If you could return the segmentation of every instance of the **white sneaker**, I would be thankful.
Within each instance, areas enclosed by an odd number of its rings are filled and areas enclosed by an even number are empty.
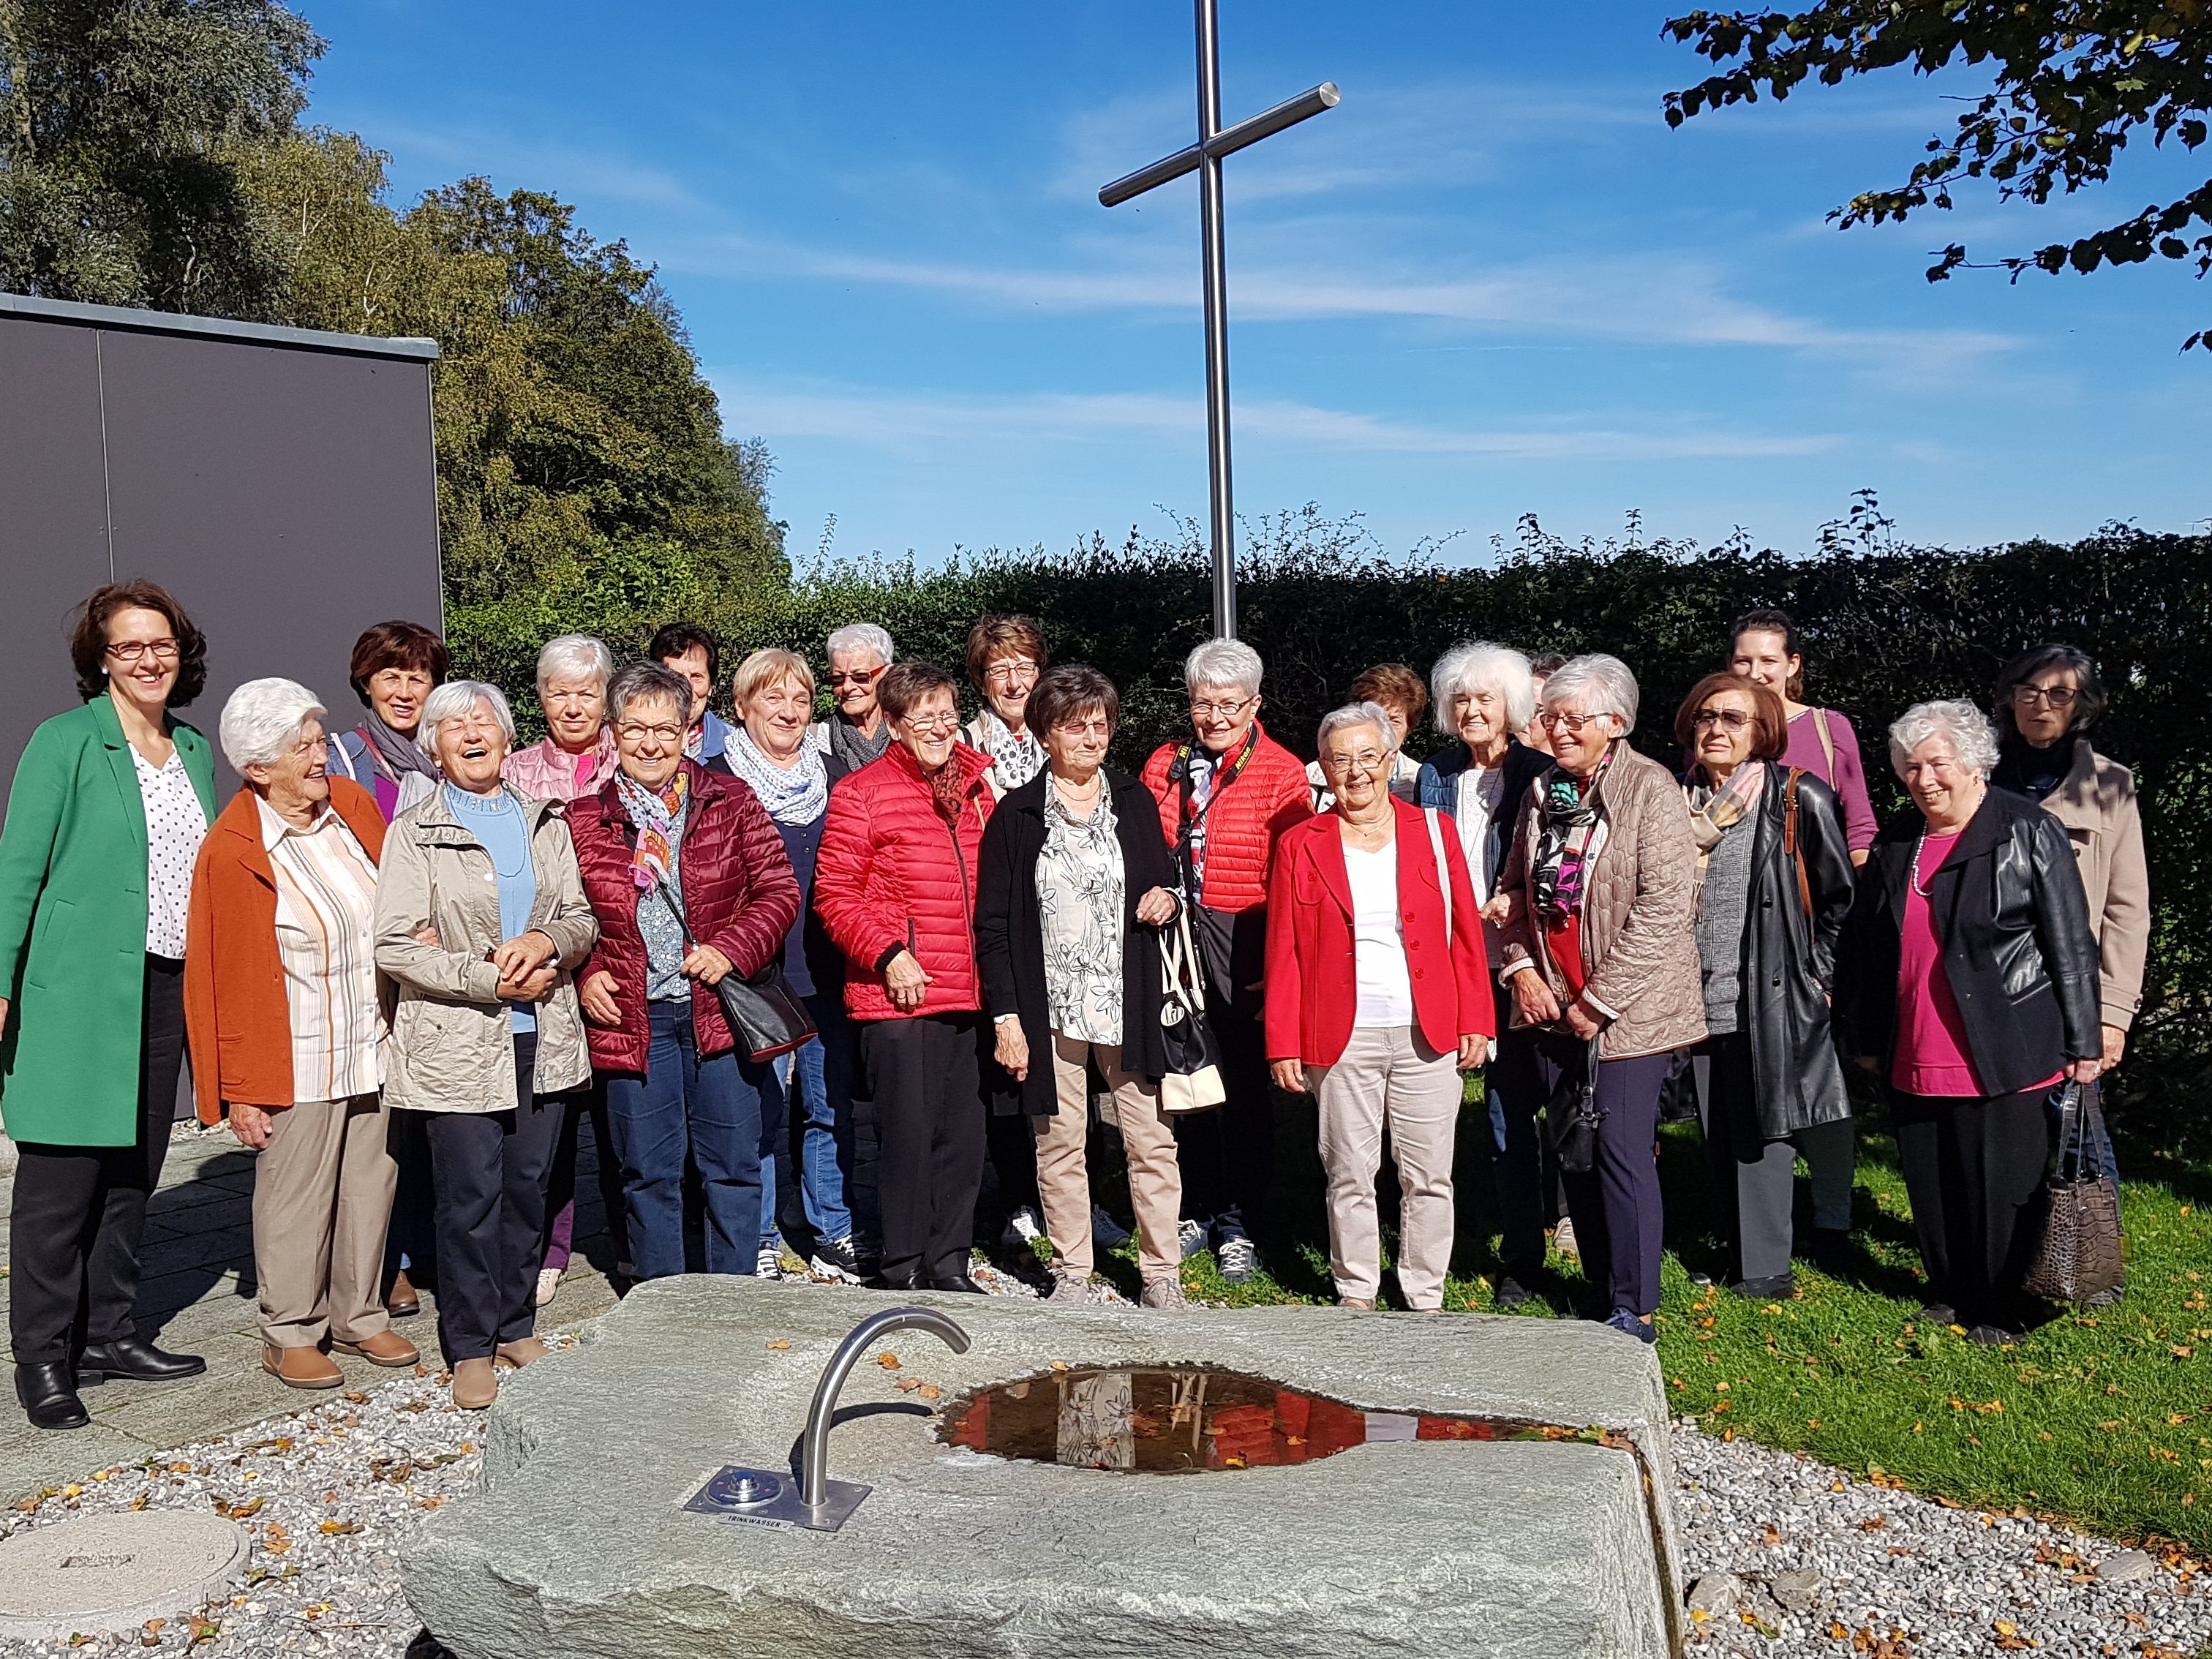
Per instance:
[[[1130,1230],[1121,1227],[1116,1219],[1101,1206],[1094,1204],[1091,1212],[1091,1223],[1095,1244],[1100,1248],[1113,1249],[1128,1242],[1131,1237]]]
[[[1249,1279],[1256,1270],[1257,1263],[1256,1248],[1249,1237],[1239,1236],[1224,1241],[1217,1253],[1219,1271],[1224,1279],[1231,1283],[1241,1283]]]
[[[1209,1231],[1206,1224],[1195,1220],[1186,1218],[1179,1223],[1178,1234],[1181,1256],[1186,1260],[1207,1248]]]
[[[1179,1281],[1173,1279],[1158,1279],[1148,1282],[1143,1286],[1140,1300],[1142,1306],[1148,1309],[1168,1310],[1188,1310],[1190,1305]]]
[[[1092,1299],[1088,1277],[1069,1273],[1055,1273],[1053,1276],[1053,1288],[1046,1299],[1056,1303],[1087,1304]]]
[[[1000,1241],[1001,1248],[1010,1253],[1026,1254],[1042,1231],[1038,1218],[1031,1207],[1024,1206],[1015,1210],[1009,1218]]]
[[[562,1274],[562,1269],[544,1267],[538,1276],[533,1305],[543,1308],[555,1300]]]
[[[1578,1258],[1579,1254],[1571,1218],[1561,1218],[1553,1236],[1553,1246],[1561,1255]]]
[[[759,1250],[757,1261],[756,1278],[779,1280],[783,1277],[780,1250],[775,1245],[764,1245]]]

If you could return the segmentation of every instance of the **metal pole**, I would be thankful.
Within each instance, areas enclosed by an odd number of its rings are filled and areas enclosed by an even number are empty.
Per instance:
[[[1234,516],[1231,483],[1222,158],[1204,149],[1221,131],[1217,0],[1195,0],[1200,191],[1213,580],[1213,623],[1216,637],[1236,636]]]

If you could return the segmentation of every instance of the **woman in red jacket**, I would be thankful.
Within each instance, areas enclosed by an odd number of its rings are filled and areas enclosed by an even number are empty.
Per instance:
[[[641,1280],[685,1271],[683,1217],[686,1152],[703,1185],[708,1272],[753,1274],[762,1232],[760,1091],[767,1069],[739,1053],[713,987],[730,972],[748,978],[780,957],[800,908],[799,889],[778,832],[750,787],[684,757],[691,686],[679,673],[649,661],[617,673],[606,693],[617,751],[616,772],[596,794],[571,802],[568,817],[586,896],[599,925],[599,938],[578,980],[594,1071],[605,1076],[611,1134],[621,1161],[631,1258]]]
[[[884,1249],[878,1287],[977,1291],[967,1268],[987,1135],[981,1071],[985,1032],[972,921],[980,842],[994,804],[985,777],[990,759],[959,740],[955,680],[935,665],[912,660],[895,664],[878,681],[878,698],[895,738],[889,750],[833,789],[815,869],[815,912],[848,961],[847,1008],[859,1029],[859,1065],[854,1091],[856,1117],[873,1114]]]
[[[1267,945],[1267,1036],[1275,1081],[1286,1091],[1318,1096],[1321,1156],[1327,1175],[1333,1273],[1342,1306],[1371,1310],[1380,1286],[1380,1246],[1375,1182],[1386,1125],[1391,1138],[1402,1195],[1397,1279],[1409,1308],[1438,1311],[1454,1238],[1452,1163],[1463,1072],[1481,1065],[1496,1026],[1481,921],[1458,836],[1436,814],[1395,799],[1388,791],[1398,742],[1387,712],[1371,702],[1340,708],[1322,720],[1317,743],[1334,810],[1284,835],[1273,872]]]
[[[1259,725],[1262,659],[1248,644],[1217,638],[1194,649],[1184,668],[1195,741],[1162,744],[1147,763],[1141,781],[1160,805],[1163,832],[1176,859],[1205,972],[1208,1020],[1219,1042],[1226,1101],[1218,1109],[1180,1115],[1176,1121],[1178,1155],[1185,1182],[1181,1247],[1185,1257],[1214,1243],[1222,1276],[1233,1283],[1249,1279],[1258,1264],[1249,1229],[1257,1224],[1273,1179],[1273,1129],[1262,1025],[1268,874],[1279,836],[1311,816],[1311,793],[1302,765]]]

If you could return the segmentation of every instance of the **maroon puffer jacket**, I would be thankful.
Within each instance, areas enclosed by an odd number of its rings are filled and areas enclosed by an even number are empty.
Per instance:
[[[994,804],[984,779],[990,759],[964,744],[957,745],[946,764],[957,769],[963,804],[957,820],[950,823],[937,811],[930,783],[903,744],[894,743],[885,754],[848,776],[832,789],[813,882],[813,904],[830,936],[848,957],[847,1007],[854,1019],[878,1020],[908,1017],[890,1004],[878,964],[894,945],[910,945],[932,981],[918,1013],[927,1015],[973,1012],[981,1008],[973,927],[975,874],[982,830]]]
[[[683,907],[698,940],[721,951],[741,976],[750,976],[779,956],[801,908],[800,890],[779,834],[750,787],[734,777],[708,770],[686,759],[690,791],[678,858]],[[622,1023],[611,1029],[586,1023],[592,1065],[599,1070],[643,1073],[649,1042],[646,951],[635,919],[639,890],[630,873],[635,830],[611,777],[600,791],[571,803],[568,817],[587,897],[599,924],[599,939],[578,975],[579,985],[599,970],[613,975]],[[705,1057],[735,1047],[717,996],[695,984],[691,1002],[698,1053]]]

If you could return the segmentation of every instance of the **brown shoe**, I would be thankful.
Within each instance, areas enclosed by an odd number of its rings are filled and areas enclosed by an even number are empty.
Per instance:
[[[480,1410],[489,1407],[495,1401],[499,1390],[497,1374],[492,1360],[487,1358],[462,1360],[453,1366],[452,1383],[452,1398],[455,1406],[464,1410]]]
[[[395,1369],[410,1367],[420,1362],[420,1354],[415,1345],[396,1333],[387,1330],[374,1334],[359,1342],[333,1339],[331,1346],[337,1351],[359,1357],[377,1366]]]
[[[544,1341],[534,1336],[500,1346],[495,1356],[496,1362],[514,1369],[523,1368],[545,1357],[548,1352]]]
[[[1375,1299],[1340,1297],[1338,1305],[1342,1309],[1363,1311],[1374,1311],[1376,1306]]]
[[[313,1346],[282,1346],[264,1343],[262,1359],[264,1370],[286,1385],[303,1391],[340,1387],[345,1380],[343,1370],[326,1355]]]
[[[404,1268],[396,1273],[390,1292],[386,1298],[386,1309],[388,1316],[395,1319],[410,1317],[419,1314],[421,1310],[420,1297]]]

